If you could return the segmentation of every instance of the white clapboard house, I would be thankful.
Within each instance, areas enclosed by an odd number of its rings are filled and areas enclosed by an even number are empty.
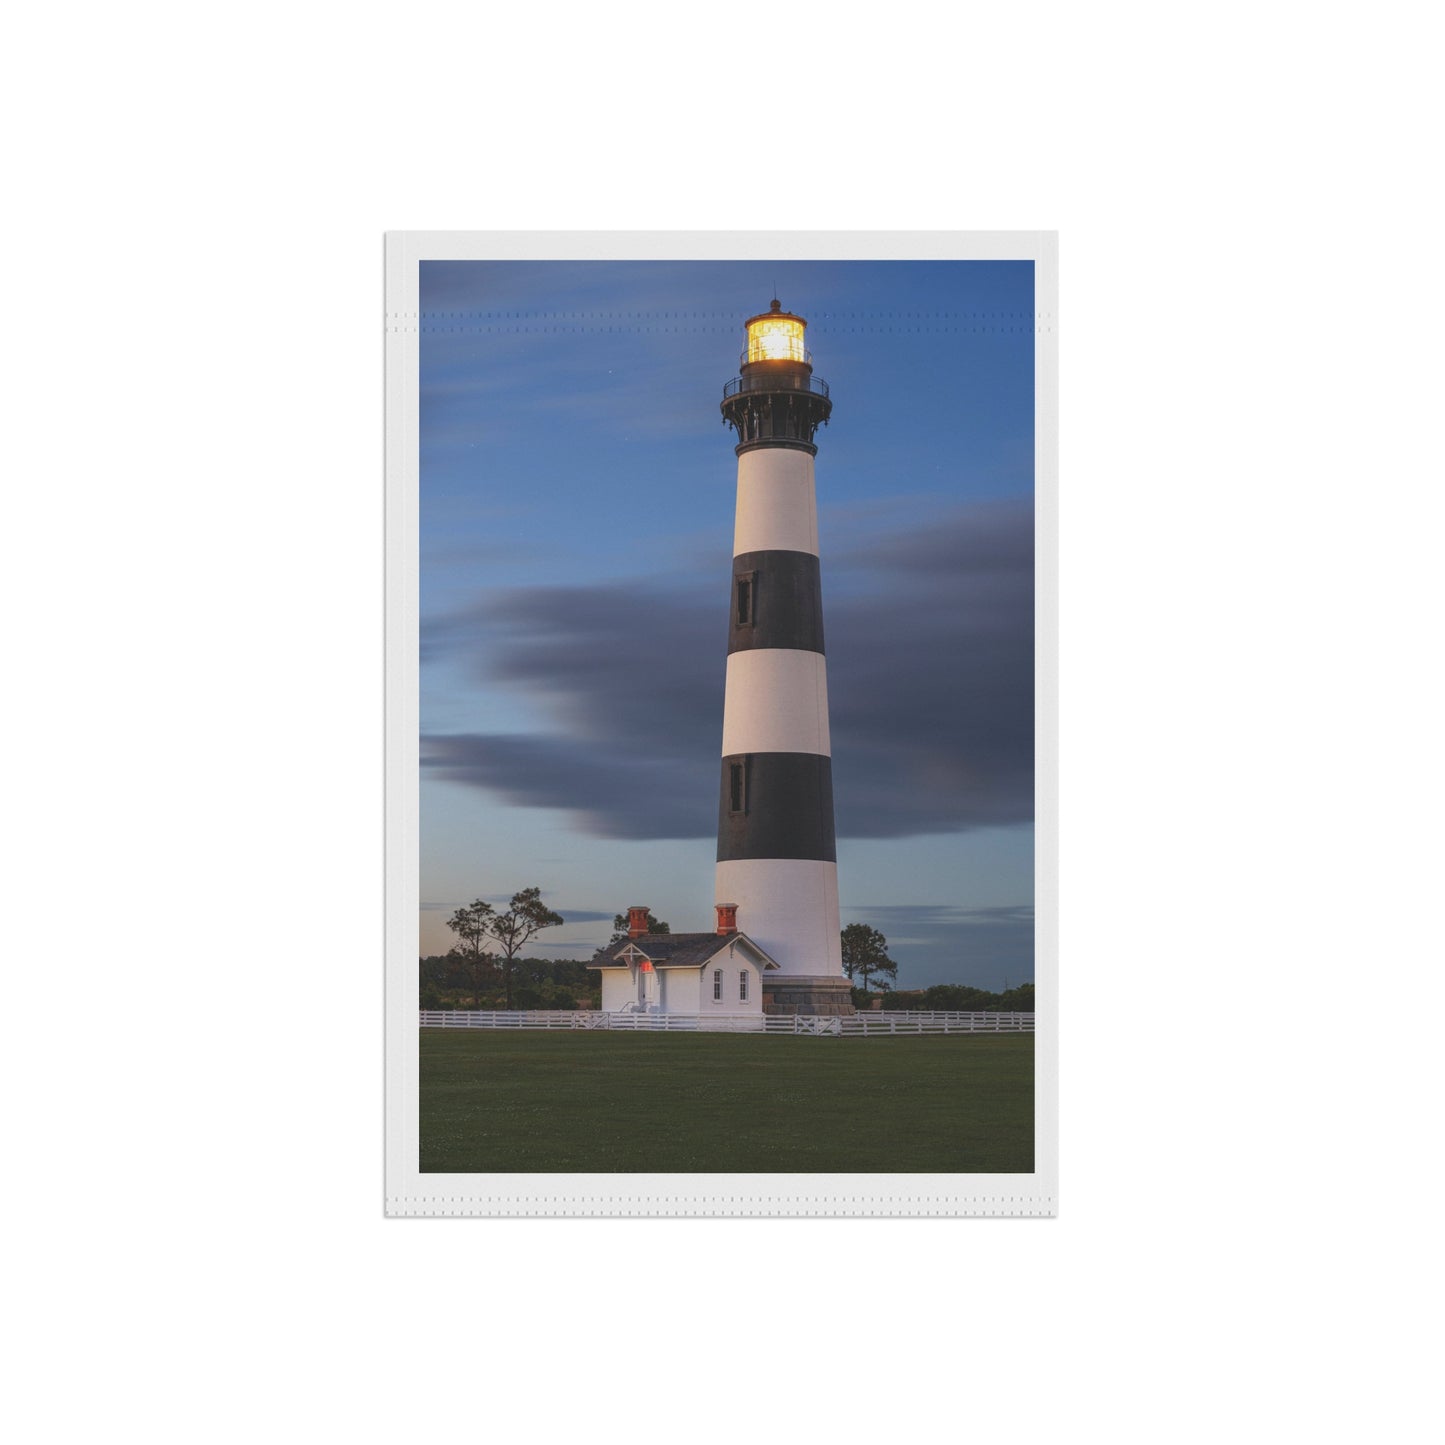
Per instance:
[[[587,963],[601,972],[602,1010],[611,1013],[656,1013],[725,1018],[746,1015],[762,1016],[767,975],[780,969],[776,961],[736,927],[736,905],[717,905],[718,925],[713,933],[647,933],[647,907],[629,907],[628,936],[603,950]]]

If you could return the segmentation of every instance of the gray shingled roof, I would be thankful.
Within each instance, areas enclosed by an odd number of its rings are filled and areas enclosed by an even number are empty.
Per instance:
[[[720,935],[713,933],[691,933],[645,934],[635,939],[625,938],[605,949],[588,962],[588,967],[626,967],[626,961],[618,955],[634,944],[656,965],[666,967],[701,967],[732,942],[742,940],[764,957],[768,957],[760,948],[743,934]]]

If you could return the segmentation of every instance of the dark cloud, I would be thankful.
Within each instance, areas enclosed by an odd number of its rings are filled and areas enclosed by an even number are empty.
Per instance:
[[[899,837],[1029,820],[1033,793],[1033,515],[1024,503],[993,503],[960,510],[912,530],[883,533],[823,561],[836,819],[841,837]],[[633,839],[702,838],[716,830],[715,771],[721,739],[729,560],[725,554],[688,584],[632,581],[496,593],[474,609],[433,620],[422,628],[422,657],[463,658],[486,685],[513,684],[548,707],[558,730],[537,736],[437,735],[423,739],[423,766],[436,776],[488,789],[516,805],[572,809],[582,829],[596,836]]]

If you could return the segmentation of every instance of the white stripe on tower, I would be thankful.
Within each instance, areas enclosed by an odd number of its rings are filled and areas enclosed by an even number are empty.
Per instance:
[[[780,975],[769,974],[767,978],[795,976],[843,978],[840,944],[840,921],[836,863],[794,859],[740,860],[723,861],[717,865],[717,888],[720,895],[739,902],[738,927],[781,964]],[[748,927],[745,907],[753,915],[757,925]]]
[[[818,544],[813,456],[797,448],[758,447],[740,454],[738,461],[734,555],[779,548],[818,556]]]
[[[727,663],[722,753],[726,755],[756,753],[808,753],[831,757],[827,702],[826,665],[823,654],[804,650],[763,648],[732,652]]]

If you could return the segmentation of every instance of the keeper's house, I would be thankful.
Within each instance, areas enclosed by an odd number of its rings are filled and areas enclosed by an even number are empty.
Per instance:
[[[647,933],[647,907],[629,907],[629,935],[595,956],[587,966],[601,971],[602,1011],[614,1013],[657,1013],[719,1017],[762,1016],[766,975],[779,969],[778,963],[736,927],[736,905],[717,905],[718,923],[715,933]]]

